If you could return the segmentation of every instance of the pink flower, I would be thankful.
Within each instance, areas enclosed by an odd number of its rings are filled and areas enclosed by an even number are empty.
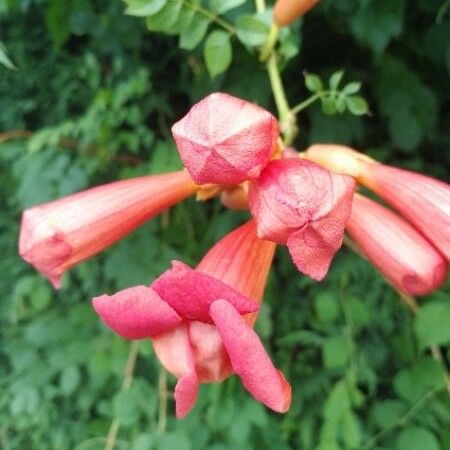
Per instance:
[[[56,288],[60,288],[60,277],[68,269],[115,243],[143,223],[176,203],[193,194],[197,188],[185,170],[161,175],[149,176],[119,181],[97,187],[45,204],[33,207],[23,212],[19,243],[20,255],[48,278]]]
[[[276,146],[279,130],[277,121],[269,112],[256,105],[223,93],[213,93],[194,105],[186,115],[171,128],[183,163],[197,184],[213,183],[218,184],[235,184],[258,177],[261,171],[268,162]]]
[[[377,194],[398,211],[418,230],[432,242],[450,262],[450,184],[438,180],[424,175],[377,163],[363,163],[361,167],[359,181]]]
[[[290,158],[271,161],[258,178],[250,184],[249,198],[250,210],[257,223],[259,236],[287,246],[295,264],[299,270],[317,280],[324,279],[334,255],[341,246],[346,222],[350,214],[351,204],[355,183],[351,177],[335,174],[309,161]]]
[[[395,213],[373,201],[356,193],[353,201],[351,215],[346,227],[348,233],[372,264],[400,291],[413,296],[427,295],[445,282],[447,271],[447,263],[442,255],[408,223]]]
[[[312,145],[305,153],[305,157],[333,171],[350,175],[356,178],[359,183],[369,188],[400,212],[409,222],[435,245],[450,262],[450,185],[446,183],[424,175],[382,164],[350,148],[337,145]]]
[[[151,287],[137,287],[128,289],[111,296],[104,295],[93,300],[95,310],[109,327],[125,338],[152,338],[156,354],[165,368],[179,379],[175,389],[176,413],[178,418],[184,417],[194,405],[197,397],[199,383],[220,381],[234,372],[240,377],[247,390],[259,401],[278,412],[284,412],[288,409],[291,397],[290,386],[279,371],[274,367],[258,337],[251,327],[256,319],[256,312],[263,295],[265,285],[276,245],[257,238],[255,224],[250,221],[227,235],[208,252],[195,270],[179,262],[173,262],[173,266],[152,283]]]

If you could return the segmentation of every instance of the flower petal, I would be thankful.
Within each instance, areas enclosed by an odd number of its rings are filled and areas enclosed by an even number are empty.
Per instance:
[[[192,269],[188,266],[178,261],[172,261],[172,268],[168,270],[153,282],[152,287],[178,314],[187,319],[194,319],[208,323],[210,323],[209,309],[211,302],[219,298],[225,298],[236,307],[239,313],[243,314],[257,311],[260,307],[256,302],[244,296],[223,282],[215,278]]]
[[[191,410],[195,404],[198,394],[199,382],[197,376],[195,372],[192,372],[180,378],[177,383],[175,389],[174,396],[176,404],[176,415],[177,419],[181,419],[185,417]]]
[[[142,286],[136,286],[136,287],[125,289],[111,296],[107,295],[100,296],[93,299],[93,307],[104,323],[115,332],[126,339],[142,339],[148,337],[154,337],[166,332],[174,328],[182,321],[178,315],[167,303],[163,301],[155,291],[148,287]]]
[[[220,184],[236,184],[246,180],[256,178],[267,163],[276,145],[279,129],[276,119],[267,111],[256,105],[223,93],[213,93],[192,107],[186,115],[171,128],[183,163],[197,184],[211,183]]]
[[[322,219],[321,221],[307,225],[299,231],[293,233],[289,236],[287,245],[294,263],[299,271],[320,282],[326,275],[334,255],[341,246],[344,232],[344,225],[331,218],[329,219]]]
[[[178,379],[174,395],[176,403],[176,416],[180,419],[187,415],[194,405],[197,397],[199,383],[195,367],[194,356],[193,350],[190,341],[188,331],[189,324],[183,322],[173,330],[152,339],[155,352],[162,365],[170,372],[175,375]]]
[[[221,336],[223,344],[229,355],[234,370],[241,379],[245,387],[256,399],[277,412],[284,412],[289,409],[291,398],[291,388],[289,384],[273,365],[256,333],[247,325],[245,321],[231,304],[225,300],[220,299],[212,303],[210,309],[210,314]]]

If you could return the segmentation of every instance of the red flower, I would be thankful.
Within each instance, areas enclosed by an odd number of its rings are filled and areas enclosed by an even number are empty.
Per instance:
[[[258,304],[261,300],[274,252],[275,244],[257,238],[255,224],[251,221],[226,236],[209,251],[195,270],[177,261],[148,288],[140,286],[122,291],[112,296],[104,295],[93,300],[94,308],[108,326],[125,338],[152,338],[156,354],[165,368],[178,378],[175,393],[177,418],[182,418],[190,411],[196,400],[199,382],[219,382],[234,372],[240,377],[245,387],[256,399],[278,412],[286,412],[290,403],[290,387],[282,375],[273,365],[258,337],[251,327],[255,321]]]
[[[258,178],[250,184],[249,199],[250,209],[257,223],[259,236],[287,246],[295,264],[299,270],[317,280],[324,279],[334,255],[341,246],[346,222],[349,216],[355,183],[351,177],[335,174],[309,161],[290,158],[271,161]]]
[[[419,231],[434,244],[437,249],[450,261],[450,185],[446,183],[424,175],[378,163],[374,160],[350,148],[337,145],[313,145],[304,153],[307,158],[333,171],[350,175],[356,178],[359,183],[369,188],[391,205],[398,211]]]
[[[183,163],[197,184],[213,183],[218,184],[235,184],[258,177],[261,171],[269,161],[272,153],[275,149],[279,131],[278,123],[275,118],[267,111],[256,105],[223,93],[213,93],[196,104],[191,109],[185,116],[171,128]]]
[[[36,206],[23,212],[19,244],[20,255],[48,278],[57,289],[60,285],[60,277],[65,271],[82,261],[96,254],[119,240],[145,222],[169,207],[193,194],[198,188],[184,170],[160,175],[149,176],[119,181],[97,187],[45,204]]]
[[[400,291],[413,296],[427,295],[445,282],[447,271],[447,263],[442,255],[408,223],[395,213],[373,201],[356,193],[353,200],[351,215],[346,227],[348,233],[365,255],[380,272]]]

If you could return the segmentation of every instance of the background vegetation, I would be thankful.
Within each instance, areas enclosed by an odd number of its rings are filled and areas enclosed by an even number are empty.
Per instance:
[[[69,272],[59,292],[17,256],[17,237],[21,211],[26,207],[119,178],[171,170],[180,166],[169,128],[196,101],[211,91],[222,90],[256,102],[275,112],[267,75],[254,50],[267,35],[264,19],[242,23],[242,15],[255,13],[253,1],[209,1],[202,5],[238,28],[237,36],[194,10],[189,27],[138,10],[155,1],[83,0],[0,0],[0,62],[16,69],[0,66],[0,353],[0,446],[3,450],[104,449],[111,424],[119,429],[115,449],[150,450],[300,449],[305,450],[450,450],[450,397],[445,387],[442,368],[431,356],[428,345],[440,345],[443,355],[450,358],[450,286],[421,301],[422,308],[415,317],[369,264],[343,248],[324,283],[317,284],[297,273],[284,250],[279,248],[257,328],[275,360],[294,387],[292,409],[285,415],[275,415],[254,401],[234,377],[219,385],[202,386],[196,409],[184,421],[175,421],[170,395],[166,425],[164,411],[165,378],[148,342],[140,343],[135,368],[129,389],[121,388],[131,347],[100,324],[89,303],[93,296],[153,279],[174,257],[195,264],[208,247],[246,217],[224,210],[217,201],[199,205],[192,199],[151,222],[108,251]],[[292,105],[308,96],[302,71],[319,74],[324,80],[339,69],[345,69],[344,81],[359,80],[370,108],[370,115],[325,114],[316,102],[299,116],[300,133],[295,143],[300,150],[313,142],[348,143],[386,161],[448,180],[450,169],[450,17],[448,1],[328,0],[282,35],[283,79]],[[183,0],[182,18],[190,5],[199,8],[196,0]],[[123,14],[127,6],[132,13],[151,17],[146,20]],[[168,376],[168,389],[173,389],[174,379]]]

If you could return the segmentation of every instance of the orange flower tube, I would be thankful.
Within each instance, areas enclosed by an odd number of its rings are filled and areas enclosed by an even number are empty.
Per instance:
[[[275,23],[279,26],[288,26],[298,18],[303,16],[309,11],[316,6],[319,0],[277,0],[274,7],[273,12],[273,18]]]
[[[185,170],[159,175],[147,176],[114,182],[74,194],[52,202],[30,208],[23,212],[19,242],[19,251],[21,256],[49,279],[56,289],[60,287],[60,277],[64,272],[80,262],[89,258],[116,242],[145,222],[169,207],[193,194],[198,188]]]

